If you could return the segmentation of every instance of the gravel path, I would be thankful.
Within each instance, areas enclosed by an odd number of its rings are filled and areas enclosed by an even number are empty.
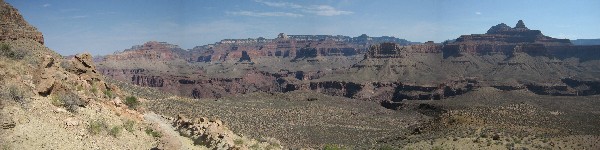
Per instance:
[[[157,129],[158,131],[162,133],[161,142],[162,145],[164,149],[171,149],[192,150],[202,150],[203,148],[194,145],[192,140],[188,138],[181,136],[175,129],[171,124],[169,120],[160,115],[150,112],[144,114],[144,119],[152,124],[157,125],[159,129]]]

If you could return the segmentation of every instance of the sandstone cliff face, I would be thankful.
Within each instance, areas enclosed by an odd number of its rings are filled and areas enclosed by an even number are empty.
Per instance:
[[[142,45],[134,46],[130,49],[124,50],[123,52],[117,53],[113,55],[109,55],[104,58],[105,61],[132,60],[146,60],[165,61],[169,61],[174,60],[180,57],[184,53],[182,49],[175,45],[170,44],[163,42],[150,41]]]
[[[0,3],[0,40],[7,40],[28,39],[32,39],[44,45],[44,39],[42,33],[37,30],[37,28],[33,27],[26,22],[18,11],[18,10],[2,0]]]

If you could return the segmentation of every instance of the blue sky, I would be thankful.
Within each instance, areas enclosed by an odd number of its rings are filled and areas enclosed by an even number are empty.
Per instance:
[[[254,38],[258,37],[273,38],[279,33],[294,34],[324,34],[357,36],[364,33],[370,36],[393,36],[417,42],[432,40],[438,42],[448,39],[453,39],[465,34],[484,33],[492,26],[503,22],[513,27],[521,18],[529,28],[541,30],[545,34],[553,37],[574,39],[583,38],[600,38],[600,1],[596,0],[562,1],[556,0],[408,0],[317,0],[295,1],[273,0],[131,0],[5,0],[20,10],[27,21],[44,33],[46,45],[61,54],[66,55],[87,52],[97,55],[109,54],[149,41],[164,41],[179,45],[185,49],[216,42],[228,38]]]

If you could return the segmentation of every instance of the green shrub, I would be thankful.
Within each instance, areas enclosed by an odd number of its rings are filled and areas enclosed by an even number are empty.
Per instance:
[[[261,148],[259,147],[261,146],[257,143],[255,144],[253,144],[253,145],[249,147],[249,149],[253,149],[253,150]]]
[[[130,132],[133,132],[134,130],[134,126],[135,122],[131,120],[127,120],[123,125],[124,129]]]
[[[96,135],[100,133],[108,128],[108,126],[104,120],[92,120],[89,125],[89,129],[88,127],[89,132],[93,135]]]
[[[64,104],[60,99],[58,96],[54,95],[52,96],[51,97],[51,104],[58,107],[62,107]]]
[[[113,99],[114,97],[113,92],[111,90],[107,90],[105,91],[104,92],[104,93],[106,97],[106,98]]]
[[[111,128],[109,132],[109,136],[110,135],[114,137],[118,137],[116,136],[120,135],[121,131],[122,131],[122,127],[118,126],[115,126]]]
[[[92,87],[91,91],[94,95],[95,94],[98,92],[98,89],[95,87]]]
[[[276,143],[271,143],[268,145],[267,146],[265,149],[269,150],[274,149],[280,148],[282,146],[280,144]]]
[[[125,103],[129,108],[133,108],[134,109],[138,107],[139,103],[139,102],[137,98],[133,96],[128,96],[130,97],[126,97]]]
[[[3,55],[4,54],[10,51],[11,51],[10,45],[9,45],[6,43],[1,43],[0,46],[0,53],[1,51]]]
[[[345,148],[339,145],[333,144],[328,144],[324,146],[323,150],[344,150]]]
[[[159,132],[153,130],[153,129],[148,128],[144,131],[149,135],[150,135],[154,137],[162,137],[162,134]]]
[[[83,90],[83,86],[81,85],[77,85],[76,88],[77,91],[79,91]]]
[[[239,139],[235,139],[234,142],[234,144],[240,146],[244,144],[244,140],[240,138]]]

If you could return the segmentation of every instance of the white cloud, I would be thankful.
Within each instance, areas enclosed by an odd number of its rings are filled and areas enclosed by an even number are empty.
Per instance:
[[[315,5],[313,6],[307,7],[303,10],[306,12],[311,13],[322,16],[331,16],[344,15],[348,15],[353,13],[354,12],[338,10],[333,7],[326,5]]]
[[[107,11],[105,12],[101,12],[95,13],[98,15],[110,15],[119,14],[117,12]]]
[[[260,0],[256,0],[256,2],[258,2],[264,4],[268,6],[275,7],[292,8],[296,8],[296,9],[304,7],[302,6],[297,4],[285,2],[269,2]]]
[[[87,18],[90,16],[84,15],[80,15],[76,16],[73,16],[70,18],[75,19],[80,19]]]
[[[351,14],[354,12],[348,11],[339,10],[331,6],[327,5],[319,5],[305,6],[293,3],[285,2],[271,2],[260,0],[255,0],[256,2],[261,3],[267,6],[274,7],[285,8],[289,8],[293,9],[307,13],[322,16],[330,16],[347,15]]]
[[[42,7],[50,7],[52,5],[47,3],[45,4],[43,4]]]
[[[483,13],[479,12],[475,12],[476,15],[481,15]]]
[[[301,17],[304,15],[300,14],[284,12],[263,12],[245,11],[239,11],[237,12],[226,12],[227,14],[236,15],[246,16],[259,17]]]

